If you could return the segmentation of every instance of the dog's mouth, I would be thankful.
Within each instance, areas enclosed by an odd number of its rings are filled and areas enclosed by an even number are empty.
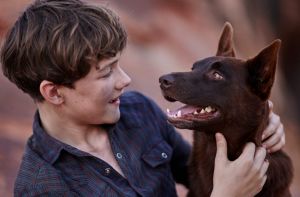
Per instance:
[[[167,113],[168,119],[171,123],[181,121],[190,122],[199,121],[197,122],[202,121],[200,122],[209,121],[218,118],[220,115],[218,108],[210,105],[204,106],[199,106],[185,105],[173,111],[167,109]]]
[[[173,96],[172,96],[164,91],[162,91],[164,98],[170,102],[176,102],[176,101],[180,102],[184,105],[183,106],[178,108],[178,109],[173,110],[167,109],[167,118],[168,122],[175,126],[175,127],[183,129],[194,129],[195,125],[198,125],[195,127],[199,127],[201,125],[205,125],[210,124],[221,119],[221,112],[220,108],[216,105],[211,104],[204,104],[200,105],[188,104],[184,102],[179,100]]]

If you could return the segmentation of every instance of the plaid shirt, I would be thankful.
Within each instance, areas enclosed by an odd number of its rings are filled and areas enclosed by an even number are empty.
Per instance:
[[[191,148],[166,120],[166,117],[153,101],[136,92],[126,92],[121,98],[121,103],[120,108],[121,114],[121,118],[115,125],[111,125],[108,129],[109,137],[114,155],[120,166],[126,178],[123,177],[108,164],[102,160],[91,155],[59,141],[48,135],[41,126],[38,111],[35,116],[33,126],[33,134],[28,140],[17,179],[15,185],[14,196],[108,196],[128,196],[132,197],[136,196],[159,197],[177,196],[174,181],[181,183],[187,186],[187,162]]]

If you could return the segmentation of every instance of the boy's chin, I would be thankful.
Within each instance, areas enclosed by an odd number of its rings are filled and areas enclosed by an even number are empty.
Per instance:
[[[110,119],[106,122],[109,124],[115,124],[119,121],[120,117],[120,111],[118,110],[113,114],[112,113],[111,117],[108,118]]]
[[[121,114],[120,115],[120,110],[114,110],[116,111],[112,111],[106,112],[104,115],[103,114],[101,119],[98,119],[96,124],[101,125],[106,125],[115,124],[119,121]]]
[[[112,122],[111,124],[115,124],[119,121],[120,117],[120,115],[118,115]]]

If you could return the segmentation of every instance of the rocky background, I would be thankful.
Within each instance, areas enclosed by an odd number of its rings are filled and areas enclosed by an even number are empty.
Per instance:
[[[90,4],[104,4],[116,11],[120,16],[128,31],[129,37],[129,44],[121,59],[124,68],[132,78],[132,85],[127,89],[140,91],[152,98],[164,109],[169,108],[174,108],[179,104],[167,103],[160,94],[158,79],[160,75],[173,71],[188,71],[194,61],[215,54],[221,29],[225,21],[231,22],[235,30],[235,44],[238,57],[243,58],[252,57],[262,48],[276,38],[281,38],[283,42],[277,76],[271,99],[274,103],[275,107],[274,111],[280,114],[287,136],[287,143],[284,149],[291,156],[294,166],[295,175],[291,190],[294,197],[300,196],[300,132],[299,128],[300,98],[299,73],[300,75],[300,2],[296,0],[186,0],[128,0],[124,1],[118,0],[105,1],[89,0]],[[0,196],[13,196],[13,186],[20,163],[26,140],[31,134],[31,124],[35,106],[29,96],[25,95],[6,79],[1,72],[0,77]],[[0,0],[0,39],[2,43],[6,33],[18,16],[33,0]],[[191,131],[178,130],[191,143]],[[185,196],[186,190],[183,186],[178,185],[178,196]]]

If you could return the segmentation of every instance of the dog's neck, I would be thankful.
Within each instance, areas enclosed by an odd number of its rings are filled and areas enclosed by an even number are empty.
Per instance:
[[[250,125],[245,124],[244,126],[242,122],[234,122],[226,124],[221,131],[225,137],[227,142],[228,157],[230,160],[234,160],[240,156],[244,147],[247,142],[254,142],[257,146],[261,146],[262,140],[262,133],[264,129],[268,123],[269,111],[268,103],[265,102],[259,113],[258,111],[259,116],[254,117],[254,124]],[[194,138],[199,138],[196,140],[194,140],[194,146],[200,146],[205,149],[204,155],[211,157],[211,155],[215,155],[216,151],[216,147],[215,134],[214,132],[208,132],[204,131],[200,132],[195,130],[194,134]]]
[[[194,168],[193,173],[190,174],[191,177],[199,180],[204,185],[201,191],[204,196],[209,196],[213,188],[213,178],[215,157],[217,148],[216,147],[215,132],[203,131],[194,131],[194,146],[190,163],[191,168]],[[261,146],[262,137],[262,133],[268,122],[269,110],[267,102],[261,107],[259,112],[257,113],[259,117],[252,117],[256,120],[252,121],[252,126],[244,125],[240,122],[235,122],[227,124],[223,128],[222,132],[226,139],[227,143],[227,149],[228,159],[232,161],[238,158],[242,152],[244,147],[247,142],[254,142],[257,146]],[[195,186],[196,188],[199,186]]]

